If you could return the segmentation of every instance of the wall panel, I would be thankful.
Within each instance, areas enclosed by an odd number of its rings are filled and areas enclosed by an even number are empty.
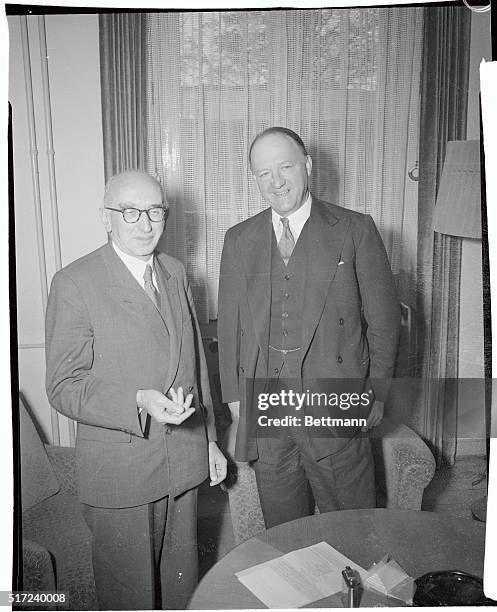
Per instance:
[[[98,25],[98,15],[57,15],[45,17],[51,109],[52,113],[55,169],[62,262],[63,266],[99,246],[107,239],[97,215],[104,187]],[[37,245],[41,237],[36,228],[31,161],[32,149],[29,134],[21,34],[21,17],[9,16],[10,55],[9,96],[13,111],[13,139],[16,236],[17,309],[19,350],[19,386],[48,441],[52,441],[51,412],[44,388],[45,365],[44,354],[44,315]],[[38,17],[28,16],[27,21],[37,146],[41,203],[43,222],[43,240],[48,284],[56,269],[55,247],[52,223],[47,140],[40,49],[40,23]],[[60,443],[69,444],[68,420],[60,416]]]

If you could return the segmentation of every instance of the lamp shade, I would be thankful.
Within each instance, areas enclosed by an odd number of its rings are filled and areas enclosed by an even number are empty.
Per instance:
[[[481,239],[481,194],[480,171],[480,141],[476,140],[469,141],[449,141],[447,145],[446,154],[434,212],[433,227],[434,231],[441,233],[460,237]]]

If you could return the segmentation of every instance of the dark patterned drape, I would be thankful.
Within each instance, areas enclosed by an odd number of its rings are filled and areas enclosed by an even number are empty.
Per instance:
[[[105,176],[106,180],[115,173],[132,168],[145,169],[146,115],[146,80],[145,15],[138,13],[113,13],[99,15],[102,110]]]
[[[418,226],[419,233],[418,254],[418,277],[419,281],[418,302],[418,372],[425,380],[423,399],[424,433],[433,446],[439,461],[443,458],[452,463],[455,457],[457,406],[458,351],[460,265],[461,257],[461,238],[433,233],[433,213],[448,140],[464,140],[466,135],[467,101],[469,74],[470,11],[465,7],[430,7],[425,9],[425,23],[421,96]]]

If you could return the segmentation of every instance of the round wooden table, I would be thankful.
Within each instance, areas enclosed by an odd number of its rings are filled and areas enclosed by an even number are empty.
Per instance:
[[[232,550],[209,570],[197,587],[189,602],[188,609],[245,609],[266,607],[254,595],[239,582],[234,573],[299,548],[325,541],[355,562],[366,569],[389,553],[411,577],[416,578],[430,571],[445,570],[460,570],[482,577],[484,564],[485,525],[474,520],[453,518],[442,513],[385,509],[367,509],[339,511],[310,516],[274,527],[243,543]],[[333,607],[341,604],[339,594],[314,603],[310,607]]]

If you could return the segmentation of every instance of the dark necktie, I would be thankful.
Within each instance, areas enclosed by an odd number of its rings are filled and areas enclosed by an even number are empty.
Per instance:
[[[280,220],[283,226],[283,231],[280,239],[278,243],[278,247],[281,255],[286,266],[292,254],[293,250],[295,246],[295,241],[293,235],[289,226],[289,220],[285,217],[281,217]]]
[[[150,264],[147,264],[145,270],[143,277],[144,281],[144,289],[146,293],[149,297],[159,312],[160,310],[160,301],[159,294],[153,283],[152,274],[152,268]]]

